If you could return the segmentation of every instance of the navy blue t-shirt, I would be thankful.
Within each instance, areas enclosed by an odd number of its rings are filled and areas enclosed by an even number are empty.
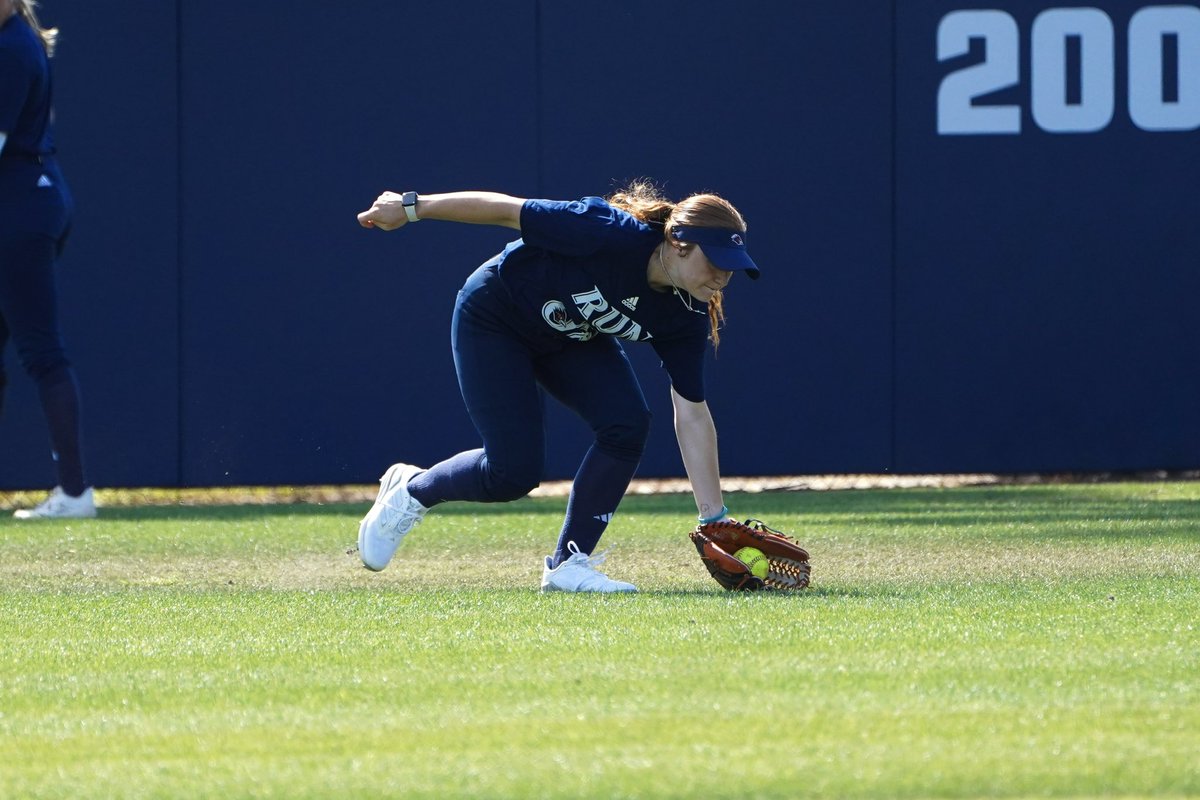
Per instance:
[[[0,131],[8,134],[2,155],[44,155],[52,153],[51,122],[52,90],[48,58],[40,37],[20,15],[16,13],[0,26]]]
[[[594,196],[577,201],[527,200],[520,216],[522,238],[509,244],[500,258],[499,274],[531,326],[550,336],[586,341],[600,334],[651,344],[659,355],[677,393],[696,403],[704,399],[703,366],[709,326],[705,304],[692,300],[695,310],[691,312],[673,293],[653,290],[647,281],[647,265],[656,247],[663,241],[662,228],[642,221]]]

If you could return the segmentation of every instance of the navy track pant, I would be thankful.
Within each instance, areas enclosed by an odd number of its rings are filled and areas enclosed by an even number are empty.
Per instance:
[[[452,500],[500,502],[521,498],[538,486],[545,474],[544,392],[575,412],[592,430],[595,438],[576,475],[557,554],[561,555],[571,540],[584,552],[591,552],[619,503],[638,467],[649,431],[650,412],[629,360],[615,338],[601,335],[585,343],[532,335],[513,319],[514,306],[493,265],[483,265],[468,280],[457,299],[452,325],[452,343],[456,370],[466,408],[482,438],[483,448],[461,453],[430,468],[410,484],[412,495],[426,506]]]
[[[59,474],[59,484],[70,494],[79,494],[84,488],[80,438],[78,389],[74,373],[64,349],[58,318],[58,298],[55,265],[68,237],[73,203],[67,187],[53,160],[19,159],[0,156],[0,411],[7,378],[1,356],[11,340],[22,368],[35,382],[48,423]]]

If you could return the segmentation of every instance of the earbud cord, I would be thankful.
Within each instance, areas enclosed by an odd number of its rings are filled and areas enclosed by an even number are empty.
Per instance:
[[[706,314],[706,311],[696,309],[692,306],[690,293],[684,300],[684,294],[675,283],[672,277],[666,267],[663,258],[663,250],[667,245],[664,243],[659,250],[659,255],[660,265],[664,273],[667,277],[673,288],[674,294],[678,297],[685,308],[693,313],[702,314]]]

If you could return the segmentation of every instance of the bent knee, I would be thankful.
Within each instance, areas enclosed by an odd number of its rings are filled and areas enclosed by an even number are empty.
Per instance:
[[[506,502],[523,498],[540,485],[543,475],[543,467],[539,464],[519,464],[499,466],[490,463],[484,482],[487,495],[492,502]]]
[[[31,362],[24,369],[37,385],[52,385],[62,381],[71,373],[71,362],[64,357]]]
[[[34,344],[23,342],[17,342],[18,356],[23,370],[34,382],[39,382],[59,372],[70,368],[71,364],[60,343],[53,341]]]
[[[602,450],[616,456],[640,457],[644,451],[650,433],[651,415],[650,410],[643,409],[640,413],[627,415],[619,421],[608,424],[596,431],[596,443]]]

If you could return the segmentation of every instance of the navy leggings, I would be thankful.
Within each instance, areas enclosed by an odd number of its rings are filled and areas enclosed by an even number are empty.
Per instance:
[[[57,464],[59,483],[68,494],[79,495],[85,488],[80,444],[79,399],[75,374],[64,351],[59,325],[55,264],[66,242],[73,205],[67,186],[52,159],[45,162],[0,156],[0,412],[7,380],[2,356],[10,340],[14,344],[22,369],[34,380],[50,430],[51,445]]]
[[[409,483],[413,496],[427,507],[446,501],[504,502],[525,496],[542,482],[545,462],[544,391],[570,409],[589,425],[595,438],[577,473],[555,559],[559,562],[571,540],[585,553],[592,551],[620,502],[640,462],[649,430],[650,412],[629,360],[615,338],[602,335],[583,343],[525,332],[514,320],[516,310],[493,265],[479,267],[459,293],[452,322],[452,343],[456,370],[466,408],[482,438],[483,448],[462,453],[435,465]]]

